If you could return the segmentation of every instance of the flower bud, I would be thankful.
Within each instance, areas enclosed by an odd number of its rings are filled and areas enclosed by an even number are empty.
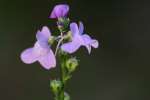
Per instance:
[[[57,94],[61,88],[62,86],[62,85],[61,81],[57,80],[52,80],[50,84],[50,88],[51,87],[53,92],[55,93],[53,94]]]
[[[67,24],[69,24],[70,20],[69,18],[59,18],[58,20],[58,24],[62,25]]]
[[[70,22],[69,18],[59,18],[57,23],[58,27],[58,29],[62,32],[66,32],[66,30],[68,27]]]
[[[67,60],[66,63],[66,67],[69,73],[74,72],[72,71],[76,71],[75,70],[78,65],[78,60],[75,58],[71,58]]]

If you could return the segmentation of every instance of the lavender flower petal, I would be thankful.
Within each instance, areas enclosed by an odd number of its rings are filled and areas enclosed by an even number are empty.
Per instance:
[[[46,69],[48,70],[52,68],[56,67],[56,61],[55,56],[51,49],[50,49],[49,53],[45,54],[47,55],[42,56],[38,59],[39,63]]]
[[[92,40],[90,36],[86,34],[82,35],[81,35],[83,42],[83,47],[84,45],[87,49],[89,54],[91,53],[91,45],[90,44]]]
[[[38,57],[38,55],[33,52],[33,48],[29,48],[25,50],[21,53],[21,59],[24,63],[28,64],[35,63],[33,62],[37,61]]]
[[[47,47],[48,45],[48,40],[51,35],[51,33],[49,29],[47,28],[49,27],[44,26],[42,29],[42,31],[38,31],[36,35],[37,40],[42,47]]]
[[[44,48],[38,43],[40,42],[36,42],[34,46],[33,51],[36,55],[42,56],[45,55],[49,52],[50,48],[49,46]]]
[[[89,35],[85,34],[81,36],[83,37],[82,38],[84,42],[84,44],[83,44],[87,49],[90,54],[91,51],[91,46],[95,48],[98,48],[99,44],[97,40],[91,38]]]
[[[84,26],[82,22],[79,22],[79,33],[82,34],[83,34],[84,30]]]
[[[61,5],[56,5],[52,11],[52,14],[51,12],[50,18],[58,18],[65,17],[67,14],[69,10],[69,6],[65,4],[59,4]]]
[[[86,34],[82,35],[81,36],[84,42],[84,45],[87,45],[91,43],[92,41],[92,40],[90,36]]]
[[[93,39],[91,43],[91,46],[94,48],[98,48],[99,46],[99,42],[97,40]]]
[[[61,46],[61,49],[66,52],[71,54],[72,53],[73,53],[80,48],[81,44],[80,40],[78,38],[74,38],[72,42],[66,43]]]
[[[74,38],[75,35],[79,35],[79,31],[78,26],[76,23],[71,23],[70,25],[70,29]]]

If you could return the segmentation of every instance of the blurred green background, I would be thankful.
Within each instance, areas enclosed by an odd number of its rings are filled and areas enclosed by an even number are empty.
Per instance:
[[[150,100],[150,4],[148,0],[79,0],[0,0],[0,100],[53,100],[52,95],[49,89],[49,80],[54,77],[59,66],[57,68],[50,71],[47,71],[41,67],[38,63],[27,65],[21,62],[20,57],[20,53],[25,49],[32,46],[35,41],[35,35],[36,31],[44,25],[49,26],[53,31],[56,27],[54,20],[48,19],[49,14],[54,6],[59,3],[66,3],[70,5],[70,11],[69,15],[72,20],[76,21],[81,20],[85,25],[86,33],[88,33],[94,38],[98,39],[101,45],[99,49],[94,49],[89,56],[85,48],[81,48],[75,55],[80,59],[80,65],[78,69],[75,73],[71,81],[69,81],[67,90],[70,94],[73,100]]]

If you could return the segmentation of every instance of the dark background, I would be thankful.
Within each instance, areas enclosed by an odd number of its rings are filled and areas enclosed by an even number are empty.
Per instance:
[[[80,61],[80,65],[78,69],[75,73],[71,81],[69,81],[67,89],[71,95],[72,100],[150,100],[150,31],[150,4],[148,1],[140,0],[0,0],[0,100],[53,100],[51,93],[49,89],[49,79],[55,76],[56,69],[50,70],[52,71],[47,71],[41,67],[38,63],[27,65],[21,62],[20,57],[20,53],[25,49],[32,46],[35,41],[35,35],[36,31],[44,25],[51,27],[52,31],[55,27],[55,21],[47,18],[55,4],[60,3],[68,3],[70,6],[70,11],[69,15],[72,20],[76,21],[80,20],[84,22],[86,31],[88,33],[93,37],[99,40],[101,46],[97,49],[93,49],[90,56],[85,49],[86,48],[81,48],[76,54]]]

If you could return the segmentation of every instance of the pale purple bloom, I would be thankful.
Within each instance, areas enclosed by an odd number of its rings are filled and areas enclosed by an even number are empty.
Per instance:
[[[87,34],[83,34],[84,30],[84,27],[82,23],[80,21],[79,27],[78,29],[78,25],[76,23],[72,23],[70,24],[70,28],[72,35],[72,41],[67,43],[63,44],[61,47],[62,50],[69,53],[73,53],[78,50],[81,46],[85,46],[87,49],[90,55],[91,51],[91,47],[96,48],[98,48],[99,44],[97,40],[93,39],[88,35]]]
[[[53,9],[51,14],[49,18],[58,18],[65,17],[67,14],[69,10],[69,6],[65,4],[58,4],[60,5],[56,5]]]
[[[38,31],[36,35],[37,40],[33,47],[31,48],[29,48],[25,50],[21,53],[21,59],[24,63],[29,64],[33,63],[37,61],[46,69],[49,70],[47,69],[54,68],[56,65],[56,59],[54,54],[50,47],[50,45],[48,43],[49,38],[51,37],[51,33],[49,29],[48,30],[48,26],[47,28],[46,26],[42,28],[42,31]]]

